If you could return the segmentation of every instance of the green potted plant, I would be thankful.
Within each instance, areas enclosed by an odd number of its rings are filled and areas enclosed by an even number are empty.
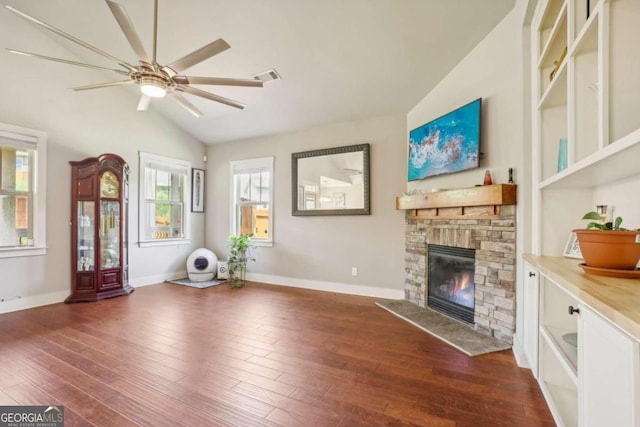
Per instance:
[[[622,221],[621,216],[610,222],[603,221],[601,215],[596,212],[589,212],[581,219],[592,221],[587,224],[587,228],[573,230],[577,236],[581,252],[587,266],[597,268],[620,270],[634,270],[640,259],[640,229],[630,230],[621,227]]]
[[[230,287],[235,288],[239,288],[243,286],[245,282],[246,266],[248,261],[255,261],[255,258],[251,257],[250,251],[254,248],[251,240],[253,233],[248,234],[241,234],[237,236],[229,236],[229,255],[228,260],[229,280],[228,282]]]

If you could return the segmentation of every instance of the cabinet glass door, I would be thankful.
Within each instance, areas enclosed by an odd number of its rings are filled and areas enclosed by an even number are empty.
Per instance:
[[[103,200],[101,203],[101,217],[100,231],[101,253],[101,268],[104,269],[118,267],[120,266],[120,202],[116,201],[107,201]]]
[[[94,246],[95,230],[95,202],[91,201],[77,201],[77,271],[93,271],[95,267],[95,250]]]

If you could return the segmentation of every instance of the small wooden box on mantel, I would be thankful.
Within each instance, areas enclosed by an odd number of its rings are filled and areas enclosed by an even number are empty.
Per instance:
[[[446,190],[429,193],[396,197],[396,210],[408,210],[411,219],[430,219],[445,218],[450,219],[461,218],[499,218],[501,205],[515,205],[517,185],[512,184],[494,184],[451,190]]]

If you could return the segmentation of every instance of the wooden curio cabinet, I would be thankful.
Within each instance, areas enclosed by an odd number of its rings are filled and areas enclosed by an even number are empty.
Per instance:
[[[128,191],[129,167],[122,158],[114,154],[104,154],[98,157],[88,158],[81,161],[72,161],[72,192],[71,203],[72,265],[72,294],[64,301],[68,303],[95,301],[129,294],[135,289],[128,284]]]

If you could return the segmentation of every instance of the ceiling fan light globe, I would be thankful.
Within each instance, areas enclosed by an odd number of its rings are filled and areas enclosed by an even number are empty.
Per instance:
[[[141,86],[141,92],[146,95],[151,97],[158,98],[164,97],[166,94],[166,89],[153,85],[145,85]]]
[[[152,97],[157,98],[164,97],[167,92],[167,84],[161,79],[153,77],[143,77],[140,82],[141,88],[141,92],[146,95]]]

